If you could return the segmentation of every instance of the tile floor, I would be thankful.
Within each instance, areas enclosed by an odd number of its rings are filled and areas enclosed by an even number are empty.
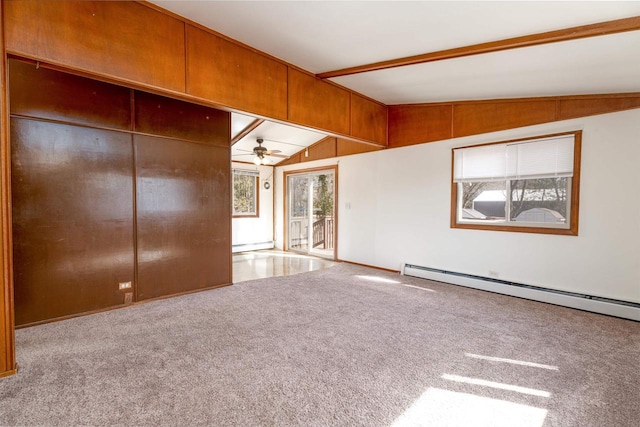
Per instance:
[[[249,280],[270,277],[290,275],[327,268],[337,264],[334,261],[322,258],[291,252],[285,252],[277,250],[262,250],[260,251],[252,251],[233,254],[233,282],[236,283]]]

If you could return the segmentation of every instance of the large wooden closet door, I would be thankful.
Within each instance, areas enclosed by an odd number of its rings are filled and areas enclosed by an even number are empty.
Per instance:
[[[230,154],[229,149],[230,113],[80,77],[11,59],[10,63],[13,224],[16,325],[24,325],[125,304],[125,293],[134,293],[134,301],[231,284]],[[119,290],[120,282],[131,282],[131,289]]]
[[[39,321],[124,304],[124,294],[118,290],[118,283],[134,280],[133,201],[133,167],[131,134],[18,118],[11,119],[15,300],[16,326]]]
[[[138,265],[137,299],[141,300],[230,283],[231,250],[230,241],[230,173],[229,148],[225,148],[173,139],[135,135],[134,139],[136,168]]]

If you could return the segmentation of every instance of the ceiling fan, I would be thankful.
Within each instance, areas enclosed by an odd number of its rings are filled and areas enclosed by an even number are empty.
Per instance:
[[[288,156],[277,154],[281,152],[280,150],[270,150],[261,145],[265,140],[262,138],[257,138],[255,142],[259,145],[253,148],[252,153],[244,154],[239,155],[251,155],[255,156],[253,162],[254,164],[259,165],[266,165],[270,163],[266,156],[284,158],[290,157]],[[246,150],[238,149],[241,151],[248,151]]]

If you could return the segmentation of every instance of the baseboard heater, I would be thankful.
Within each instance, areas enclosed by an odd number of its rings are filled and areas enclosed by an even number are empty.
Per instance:
[[[232,245],[232,253],[242,252],[254,250],[273,249],[275,246],[273,240],[268,242],[252,243],[240,244]]]
[[[640,321],[640,304],[636,303],[605,298],[582,294],[556,290],[507,281],[498,279],[450,271],[405,263],[401,271],[403,275],[421,278],[463,286],[513,296],[587,311]]]

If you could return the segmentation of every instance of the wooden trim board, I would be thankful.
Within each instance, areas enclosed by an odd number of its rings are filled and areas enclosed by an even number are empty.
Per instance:
[[[315,76],[321,79],[326,79],[355,74],[438,61],[519,48],[535,46],[545,44],[574,40],[583,38],[606,35],[638,30],[640,29],[640,16],[626,18],[546,32],[461,47],[384,61],[320,73]]]

